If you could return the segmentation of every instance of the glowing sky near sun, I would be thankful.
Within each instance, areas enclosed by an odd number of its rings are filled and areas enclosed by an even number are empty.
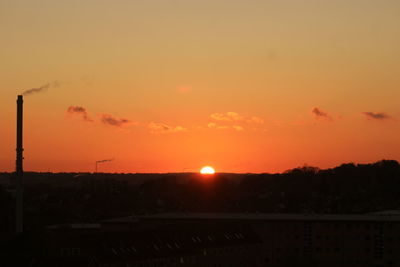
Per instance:
[[[315,0],[302,1],[294,0],[200,0],[86,0],[37,0],[0,1],[0,171],[13,171],[15,158],[15,102],[17,94],[29,89],[45,86],[45,90],[25,97],[25,169],[39,171],[93,171],[95,161],[112,158],[112,162],[99,166],[99,171],[122,172],[164,172],[196,171],[208,163],[220,172],[268,172],[280,171],[306,164],[327,168],[345,162],[370,162],[385,158],[400,160],[400,15],[400,1],[394,0],[337,0],[333,1]]]

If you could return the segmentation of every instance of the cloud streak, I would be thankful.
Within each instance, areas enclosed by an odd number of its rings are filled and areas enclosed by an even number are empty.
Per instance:
[[[374,120],[386,120],[392,118],[389,115],[383,112],[376,112],[378,113],[372,112],[362,112],[363,115],[366,116],[367,119]]]
[[[329,121],[333,121],[333,119],[328,113],[317,107],[314,107],[311,111],[311,112],[315,117],[317,119],[324,119]]]
[[[117,118],[109,114],[101,114],[101,121],[103,124],[112,126],[117,127],[123,127],[123,126],[131,123],[131,121],[127,119],[121,118]]]
[[[80,106],[71,106],[67,109],[67,113],[72,114],[77,114],[82,116],[83,120],[88,122],[92,122],[93,120],[89,118],[88,114],[85,108]]]
[[[188,130],[182,126],[172,126],[162,123],[161,123],[152,122],[148,124],[148,128],[149,128],[151,133],[155,134],[166,133],[171,133],[184,132]]]
[[[229,122],[236,121],[241,121],[245,118],[239,114],[235,112],[227,112],[225,113],[214,113],[210,115],[211,119],[218,121],[225,121]]]
[[[265,120],[261,118],[256,116],[247,117],[236,112],[235,112],[229,111],[231,112],[221,113],[214,113],[210,115],[210,118],[215,121],[228,122],[242,122],[258,124],[264,124]]]
[[[244,129],[245,128],[239,125],[231,125],[233,126],[227,125],[218,125],[217,123],[211,122],[207,124],[207,127],[211,129],[223,130],[227,130],[232,129],[238,131],[243,131]]]
[[[250,126],[254,130],[259,129],[259,126],[263,125],[266,121],[262,118],[257,116],[246,116],[232,111],[222,113],[213,113],[209,116],[212,121],[207,124],[207,127],[211,129],[223,130],[227,130],[232,129],[238,131],[243,131]]]
[[[263,124],[264,124],[265,120],[264,122],[264,119],[261,118],[256,116],[253,116],[247,120],[248,123]]]

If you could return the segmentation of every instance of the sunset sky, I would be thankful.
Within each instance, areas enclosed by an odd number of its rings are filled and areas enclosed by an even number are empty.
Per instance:
[[[24,163],[26,171],[93,171],[96,160],[115,159],[99,165],[99,172],[167,172],[198,171],[202,166],[209,165],[221,172],[278,172],[306,164],[326,168],[346,162],[366,163],[386,159],[400,160],[400,0],[124,0],[0,0],[0,171],[14,171],[15,157],[16,97],[31,88],[43,89],[24,97]]]

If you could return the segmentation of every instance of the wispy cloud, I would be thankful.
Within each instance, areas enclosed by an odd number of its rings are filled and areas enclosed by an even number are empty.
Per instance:
[[[315,117],[317,119],[322,119],[330,121],[333,121],[333,119],[328,113],[317,107],[314,107],[311,111],[311,112]]]
[[[383,112],[376,112],[378,113],[372,112],[362,112],[362,114],[366,116],[367,119],[374,120],[386,120],[392,118],[389,115]]]
[[[214,113],[210,115],[211,119],[218,121],[241,121],[245,118],[239,114],[235,112],[227,112],[225,113]]]
[[[265,120],[264,122],[264,119],[261,118],[256,116],[254,116],[250,117],[247,121],[248,123],[263,124],[264,124]]]
[[[256,116],[251,116],[243,115],[232,111],[222,113],[212,113],[210,116],[211,122],[208,123],[207,127],[209,128],[221,130],[232,129],[238,131],[242,131],[249,127],[250,127],[254,130],[260,130],[259,126],[265,123],[265,121],[263,118]]]
[[[210,118],[215,121],[232,122],[241,122],[259,124],[264,124],[265,120],[261,118],[256,116],[245,116],[240,114],[236,112],[230,111],[231,112],[221,113],[214,113],[210,115]]]
[[[60,85],[58,81],[53,81],[53,82],[45,84],[45,85],[35,88],[33,88],[26,90],[22,93],[24,96],[28,96],[33,94],[43,92],[51,87],[59,87]]]
[[[239,125],[220,125],[214,122],[211,122],[207,124],[207,127],[211,129],[223,130],[227,130],[232,129],[238,131],[243,131],[244,129],[244,127]]]
[[[213,122],[209,122],[211,123],[208,123],[207,127],[209,128],[213,128],[217,127],[217,124]]]
[[[162,123],[151,122],[148,124],[148,128],[149,128],[151,133],[155,134],[166,133],[171,133],[184,132],[188,130],[185,127],[181,126],[172,126]]]
[[[237,131],[242,131],[245,129],[243,127],[238,125],[236,125],[232,126],[233,129]]]
[[[122,127],[124,126],[132,123],[133,122],[129,120],[124,118],[118,118],[113,116],[109,114],[101,114],[101,121],[103,124],[112,126],[117,127]]]
[[[67,113],[72,114],[77,114],[81,116],[82,116],[83,120],[88,122],[92,122],[93,120],[89,118],[87,111],[84,107],[78,106],[71,106],[67,109]]]

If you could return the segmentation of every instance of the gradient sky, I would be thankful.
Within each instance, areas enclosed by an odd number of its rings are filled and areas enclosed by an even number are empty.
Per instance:
[[[213,165],[218,172],[269,172],[282,171],[306,164],[326,168],[346,162],[366,163],[384,159],[400,159],[400,0],[278,0],[274,1],[262,0],[67,0],[0,0],[0,171],[13,171],[15,162],[15,97],[26,90],[48,85],[42,92],[25,97],[25,169],[35,171],[94,171],[94,161],[111,158],[116,160],[99,165],[99,170],[107,172],[169,172],[196,171],[205,165]]]

